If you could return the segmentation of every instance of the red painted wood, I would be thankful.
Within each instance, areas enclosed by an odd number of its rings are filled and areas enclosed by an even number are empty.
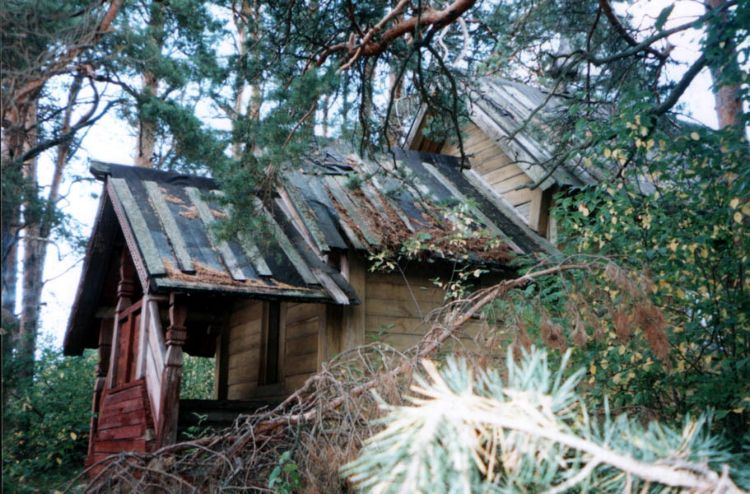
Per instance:
[[[96,453],[118,453],[126,451],[131,452],[147,452],[147,442],[142,439],[121,439],[117,440],[98,440],[96,444]]]
[[[106,395],[105,400],[110,404],[114,404],[141,396],[141,391],[140,386],[130,386],[126,388],[121,390],[110,390]]]
[[[149,404],[145,380],[140,379],[106,391],[103,397],[99,417],[99,426],[93,442],[93,449],[86,463],[90,465],[104,458],[109,454],[124,452],[147,452],[155,449],[155,442],[152,438],[154,427]]]
[[[105,418],[100,420],[99,425],[99,430],[104,430],[117,427],[140,424],[146,424],[147,422],[145,414],[112,414],[114,415],[109,415]]]
[[[139,311],[132,314],[130,318],[131,322],[131,333],[130,348],[127,365],[128,367],[128,381],[133,381],[136,377],[136,370],[138,358],[140,329],[141,311]]]
[[[133,398],[133,399],[118,403],[113,405],[105,404],[106,408],[106,415],[116,414],[120,414],[125,412],[129,412],[142,411],[142,413],[146,413],[143,409],[144,401],[140,398]]]
[[[134,438],[141,438],[145,433],[147,431],[144,423],[133,425],[116,427],[104,430],[100,430],[97,435],[99,441],[118,439],[127,439],[131,440]]]

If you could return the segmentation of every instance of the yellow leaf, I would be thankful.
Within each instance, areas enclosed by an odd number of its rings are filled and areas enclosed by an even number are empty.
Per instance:
[[[584,217],[588,217],[590,213],[590,212],[586,205],[582,203],[580,205],[579,203],[578,209],[583,215]]]
[[[61,465],[62,463],[62,459],[58,457],[55,460],[58,465]]]
[[[677,239],[673,239],[668,245],[668,247],[672,252],[676,252],[677,249],[679,245],[679,241]]]
[[[596,365],[592,362],[589,368],[590,374],[593,376],[595,376],[597,371],[597,369]]]
[[[700,137],[698,133],[696,132],[692,132],[690,135],[691,139],[696,141],[700,139]]]
[[[610,158],[612,156],[612,152],[609,148],[605,148],[604,151],[604,155],[606,158]]]
[[[741,212],[740,213],[739,211],[734,213],[733,218],[736,223],[741,224],[743,220],[743,216]]]
[[[77,438],[77,434],[74,432],[70,432],[70,436],[72,440],[76,440]]]
[[[640,134],[645,137],[648,133],[648,128],[644,126],[643,125],[640,129]]]
[[[738,198],[733,198],[730,202],[730,206],[732,209],[736,209],[738,206],[740,202],[740,199]]]

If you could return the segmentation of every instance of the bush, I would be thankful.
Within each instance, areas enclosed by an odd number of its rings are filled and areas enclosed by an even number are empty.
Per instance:
[[[88,443],[94,373],[97,359],[95,352],[86,352],[82,357],[64,357],[61,350],[48,343],[43,345],[35,367],[35,376],[31,387],[10,392],[4,415],[3,444],[3,491],[8,492],[30,492],[47,491],[73,478],[84,466]],[[12,372],[13,362],[6,362],[3,369],[6,374]]]

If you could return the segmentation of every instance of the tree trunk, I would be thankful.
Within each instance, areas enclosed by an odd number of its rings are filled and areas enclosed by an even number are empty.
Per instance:
[[[719,58],[726,61],[726,67],[711,65],[710,69],[714,85],[715,108],[720,129],[741,124],[743,111],[739,81],[726,84],[721,81],[727,70],[740,74],[737,58],[736,46],[728,36],[720,36],[720,49],[722,53]],[[714,28],[722,32],[727,19],[727,13],[725,9],[720,16]],[[709,9],[716,9],[724,4],[726,0],[708,0],[707,5]]]
[[[138,167],[153,168],[155,158],[157,139],[157,127],[155,119],[141,108],[139,110],[139,130],[135,161]],[[164,7],[161,0],[153,0],[150,9],[150,17],[148,23],[148,29],[151,34],[151,42],[155,44],[158,50],[162,49],[164,34]],[[153,98],[158,98],[159,78],[152,72],[145,69],[142,75],[143,83],[142,91],[143,97],[140,104],[148,103]]]
[[[44,286],[44,268],[46,260],[47,249],[54,224],[56,207],[64,169],[68,162],[72,144],[70,140],[58,145],[54,171],[48,195],[41,205],[38,214],[32,215],[31,212],[34,208],[31,202],[38,199],[29,197],[25,204],[25,222],[22,291],[22,305],[18,336],[19,379],[30,379],[33,375],[33,365],[38,333],[42,294]],[[80,76],[75,78],[70,88],[62,125],[61,132],[66,133],[70,131],[73,113],[81,87],[82,80]],[[38,190],[37,162],[33,161],[27,164],[25,170],[27,181],[32,192]]]

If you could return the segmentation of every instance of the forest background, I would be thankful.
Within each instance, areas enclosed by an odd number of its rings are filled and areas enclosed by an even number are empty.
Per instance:
[[[606,2],[381,2],[209,2],[182,0],[102,3],[9,1],[2,9],[3,51],[3,349],[4,469],[19,490],[31,479],[56,483],[80,465],[85,443],[92,361],[63,360],[56,350],[72,292],[96,192],[85,170],[87,157],[215,176],[245,220],[226,228],[253,229],[252,205],[242,201],[246,185],[270,186],[320,136],[342,138],[364,154],[396,144],[400,120],[424,101],[438,116],[430,130],[435,137],[461,141],[457,131],[467,120],[463,87],[480,74],[507,77],[570,93],[569,112],[554,124],[555,165],[570,159],[615,172],[599,186],[560,199],[558,212],[565,254],[610,260],[641,277],[643,291],[612,288],[612,279],[583,275],[539,283],[514,299],[502,324],[559,353],[548,337],[554,327],[578,350],[573,361],[587,369],[587,397],[616,396],[615,409],[672,422],[713,407],[716,433],[726,435],[733,451],[741,452],[750,408],[747,270],[748,173],[747,118],[749,6],[743,1],[638,5]],[[645,198],[638,187],[644,175],[664,187]],[[45,347],[38,340],[45,330],[59,338]],[[570,308],[582,300],[590,301],[583,311]]]

